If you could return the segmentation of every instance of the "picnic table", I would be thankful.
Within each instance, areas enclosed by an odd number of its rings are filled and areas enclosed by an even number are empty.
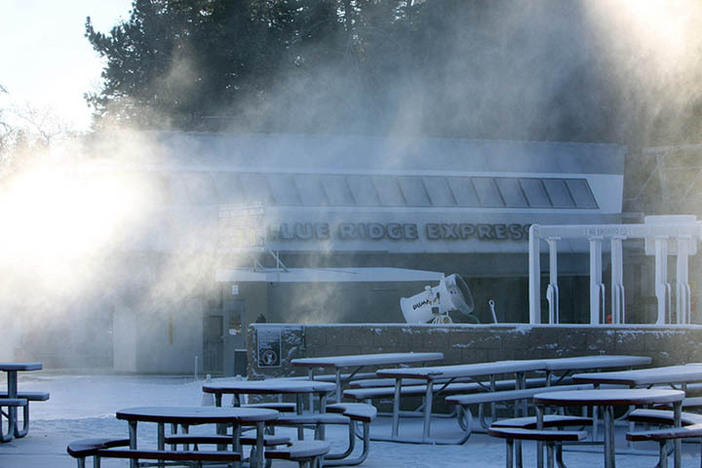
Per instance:
[[[625,385],[631,388],[640,387],[645,387],[655,385],[680,385],[683,391],[688,384],[698,382],[702,382],[702,365],[689,365],[666,366],[662,367],[622,371],[587,373],[573,375],[573,381],[581,383],[591,383],[595,385],[609,384],[616,385]]]
[[[362,368],[372,366],[376,367],[380,366],[397,365],[428,362],[443,359],[443,353],[437,352],[402,352],[398,353],[388,353],[366,354],[301,358],[290,360],[293,367],[306,367],[308,371],[309,380],[314,380],[314,370],[317,368],[328,368],[333,369],[335,374],[336,394],[337,401],[341,401],[343,386],[355,376]],[[342,378],[342,369],[348,369],[353,368],[352,372],[345,378]]]
[[[20,431],[17,426],[17,405],[10,405],[11,402],[18,400],[18,372],[40,370],[43,368],[42,364],[38,362],[28,362],[24,363],[16,362],[0,362],[0,370],[7,374],[6,400],[7,406],[7,413],[1,413],[8,418],[8,434],[0,434],[0,441],[5,442],[9,441],[14,437],[22,437],[26,435],[26,431]],[[2,405],[2,399],[0,399],[0,408]],[[24,401],[25,407],[28,403]],[[24,421],[26,426],[28,421]]]
[[[652,358],[645,356],[613,355],[590,355],[586,356],[582,356],[563,358],[545,359],[545,368],[548,384],[553,383],[555,372],[564,372],[555,380],[558,381],[578,370],[608,369],[617,368],[630,368],[644,366],[651,364]]]
[[[647,357],[611,355],[594,355],[569,358],[561,358],[526,360],[511,360],[459,365],[408,368],[404,369],[384,369],[376,372],[377,377],[395,378],[391,437],[383,440],[423,443],[445,443],[430,437],[432,401],[435,394],[457,379],[472,379],[477,382],[487,379],[489,383],[485,386],[486,390],[494,392],[498,375],[514,374],[514,389],[523,390],[526,385],[526,374],[530,372],[547,372],[546,385],[550,385],[552,372],[570,372],[574,370],[631,367],[650,363],[651,359]],[[399,418],[403,379],[419,379],[427,382],[424,398],[424,420],[422,436],[420,440],[399,438]],[[449,443],[463,443],[464,437]]]
[[[303,415],[306,395],[311,397],[310,411],[314,411],[314,403],[311,398],[316,394],[318,401],[318,411],[323,414],[326,410],[328,395],[334,391],[336,387],[334,383],[305,380],[277,379],[266,379],[264,380],[242,381],[232,381],[203,384],[203,392],[215,394],[215,406],[222,407],[222,395],[227,394],[233,395],[233,406],[238,407],[242,406],[241,395],[293,395],[296,400],[295,407],[297,415]],[[303,439],[303,430],[300,426],[298,430],[298,438]]]
[[[371,405],[353,404],[342,404],[330,405],[330,414],[326,413],[328,396],[336,389],[335,383],[310,380],[298,380],[281,378],[252,381],[235,381],[208,383],[203,386],[203,392],[215,394],[215,406],[222,406],[222,394],[232,394],[234,407],[242,406],[241,395],[293,395],[296,399],[294,416],[283,415],[271,424],[296,427],[298,440],[304,440],[304,427],[311,427],[315,428],[315,438],[325,440],[325,425],[332,424],[349,426],[348,449],[342,452],[329,453],[325,458],[325,466],[357,465],[367,459],[369,448],[369,425],[371,420],[375,418],[376,410]],[[356,421],[363,425],[362,432],[363,446],[361,455],[355,458],[350,458],[354,449],[356,433],[355,426]],[[305,412],[305,397],[316,395],[319,401],[316,410],[314,404],[310,405],[309,411]],[[275,404],[261,403],[261,407],[270,406],[287,412],[287,407]]]
[[[432,407],[432,402],[434,394],[434,385],[437,380],[441,380],[440,388],[458,378],[484,379],[488,378],[490,382],[490,388],[494,391],[496,376],[504,374],[515,374],[515,385],[520,389],[526,372],[543,369],[542,361],[514,360],[472,364],[398,369],[386,369],[375,372],[380,377],[395,378],[395,392],[393,402],[393,409],[391,435],[388,440],[393,441],[431,443],[437,441],[430,438]],[[426,387],[424,399],[424,416],[422,437],[420,441],[401,438],[399,436],[400,403],[402,396],[402,379],[423,379],[426,383]]]
[[[328,395],[336,389],[335,383],[303,380],[279,379],[267,379],[261,380],[213,382],[204,384],[202,390],[206,393],[215,394],[215,406],[222,407],[222,395],[227,394],[233,395],[233,406],[242,407],[241,395],[294,395],[296,399],[296,410],[298,414],[302,414],[304,407],[304,397],[308,395],[317,395],[319,402],[319,411],[324,413]]]
[[[264,423],[278,417],[278,412],[270,409],[257,408],[185,407],[138,407],[119,410],[116,414],[117,419],[126,420],[129,425],[129,450],[137,450],[137,433],[138,423],[148,422],[157,424],[157,446],[159,451],[163,451],[165,447],[165,424],[178,425],[188,427],[192,425],[207,424],[228,425],[232,426],[232,451],[241,453],[241,440],[242,426],[249,425],[255,425],[257,429],[256,434],[256,453],[259,454],[252,466],[263,467],[263,451]],[[139,463],[134,459],[130,459],[130,467],[136,467]]]
[[[673,404],[675,416],[674,427],[680,427],[681,415],[681,404],[686,393],[678,390],[660,389],[596,389],[594,390],[559,391],[538,394],[534,396],[533,401],[536,407],[537,417],[537,429],[543,429],[544,423],[544,410],[546,406],[567,407],[580,406],[599,407],[603,408],[604,416],[604,468],[615,468],[614,411],[615,406],[635,406],[659,404]],[[543,466],[541,442],[539,444],[537,466]],[[676,460],[680,459],[680,445],[676,443]]]

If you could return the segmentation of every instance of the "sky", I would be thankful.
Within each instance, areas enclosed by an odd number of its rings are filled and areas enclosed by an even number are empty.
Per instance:
[[[83,35],[86,17],[90,16],[97,30],[106,32],[121,19],[127,19],[132,0],[0,0],[0,84],[9,94],[0,97],[0,109],[24,109],[28,105],[41,112],[47,112],[59,119],[68,129],[81,131],[89,128],[91,111],[83,97],[84,93],[99,89],[102,62]]]

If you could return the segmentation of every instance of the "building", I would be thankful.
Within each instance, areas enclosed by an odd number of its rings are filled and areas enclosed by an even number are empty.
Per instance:
[[[115,370],[133,372],[189,372],[194,366],[201,372],[233,374],[236,350],[245,348],[247,324],[256,321],[296,323],[403,323],[399,300],[436,284],[445,273],[462,275],[473,293],[476,308],[472,316],[453,315],[454,322],[493,322],[489,301],[493,300],[499,322],[528,322],[528,229],[531,224],[600,224],[621,222],[626,148],[617,145],[447,139],[402,139],[324,135],[265,135],[158,133],[137,135],[129,146],[131,165],[111,169],[139,178],[149,211],[148,222],[125,242],[125,256],[134,280],[112,309],[113,363]],[[559,251],[562,322],[587,320],[587,253],[574,248]],[[124,150],[124,144],[102,139],[92,144],[93,151],[107,154]]]

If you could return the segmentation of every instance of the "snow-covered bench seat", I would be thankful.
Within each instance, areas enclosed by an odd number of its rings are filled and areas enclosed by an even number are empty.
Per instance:
[[[180,445],[187,446],[193,444],[196,451],[201,445],[228,445],[232,444],[232,435],[202,435],[180,434],[169,435],[164,437],[164,443],[170,445],[175,446]],[[290,438],[285,436],[280,436],[268,434],[263,434],[263,443],[264,447],[272,447],[282,445],[291,444]],[[247,445],[252,446],[256,445],[257,441],[255,436],[242,435],[239,440],[242,445]],[[171,447],[175,450],[177,447]]]
[[[626,416],[630,422],[655,425],[665,425],[672,426],[674,423],[674,414],[672,410],[650,409],[640,408],[632,411]],[[702,415],[683,411],[681,414],[681,425],[685,426],[698,424],[702,424]]]
[[[495,437],[506,439],[506,464],[507,468],[512,468],[514,465],[514,447],[515,441],[532,441],[543,442],[547,448],[547,467],[554,468],[554,455],[556,447],[565,442],[579,442],[587,437],[587,431],[540,430],[534,429],[527,429],[519,427],[491,427],[488,431],[489,435]]]
[[[84,468],[86,457],[93,457],[94,466],[100,466],[100,460],[104,458],[111,458],[135,460],[147,460],[177,462],[210,462],[229,463],[241,461],[241,453],[229,451],[195,451],[185,450],[181,451],[165,450],[151,450],[129,449],[129,439],[84,439],[68,443],[67,452],[76,459],[78,468]]]
[[[386,378],[367,381],[363,380],[350,383],[350,388],[343,393],[344,397],[355,400],[371,400],[381,398],[392,398],[395,393],[395,379]],[[440,380],[434,382],[434,393],[446,395],[488,392],[490,386],[490,382],[476,382],[471,379],[460,380],[456,379],[450,383]],[[426,380],[418,379],[402,379],[401,396],[424,396],[426,392]],[[495,390],[512,390],[516,387],[513,378],[508,380],[496,380],[495,385]],[[546,386],[546,379],[537,377],[526,379],[527,388]]]
[[[90,439],[83,439],[70,442],[67,447],[67,453],[76,459],[78,468],[85,468],[85,459],[88,457],[94,457],[94,466],[98,467],[100,463],[98,454],[98,450],[119,447],[129,447],[129,439],[92,438]]]
[[[29,430],[30,413],[29,409],[30,407],[29,402],[37,402],[46,401],[50,398],[50,394],[47,392],[32,392],[20,391],[17,395],[18,399],[26,400],[28,404],[21,405],[23,408],[23,424],[21,429],[17,427],[13,436],[19,438],[26,436]],[[5,390],[0,393],[0,399],[7,399],[8,394]]]
[[[4,417],[9,420],[10,416],[9,409],[20,407],[27,408],[28,406],[28,401],[24,398],[0,398],[0,418]],[[13,437],[17,436],[18,431],[12,424],[8,424],[8,431],[5,433],[0,431],[0,442],[7,442],[11,441]],[[25,421],[25,428],[28,428],[28,418]],[[6,411],[2,408],[7,408],[7,411]],[[2,425],[0,425],[1,430]]]
[[[365,372],[363,373],[354,373],[356,374],[346,373],[340,374],[341,380],[347,382],[352,382],[358,380],[363,379],[367,380],[375,378],[375,372]],[[319,381],[330,382],[336,382],[336,374],[313,374],[313,380]],[[297,376],[293,377],[289,377],[290,379],[301,380],[310,380],[309,376]]]
[[[300,441],[288,446],[282,447],[266,451],[266,458],[271,459],[280,459],[298,462],[300,468],[309,467],[321,466],[320,459],[330,451],[330,443],[319,440],[312,440],[310,441]],[[330,466],[325,461],[324,466]]]
[[[348,429],[348,443],[345,451],[326,454],[324,464],[325,466],[350,465],[356,465],[362,463],[368,456],[370,448],[370,424],[376,417],[377,411],[374,406],[361,403],[338,403],[325,406],[327,413],[308,413],[301,415],[285,414],[281,415],[275,420],[269,422],[268,426],[283,426],[309,428],[314,429],[314,440],[321,440],[324,435],[323,429],[325,425],[346,425]],[[363,443],[360,454],[354,458],[350,458],[355,450],[356,438],[356,423],[362,424],[360,437]]]
[[[686,425],[679,427],[670,427],[661,429],[644,431],[628,432],[626,435],[627,440],[634,442],[649,441],[655,441],[659,443],[659,467],[668,467],[667,463],[668,451],[667,444],[669,440],[689,438],[698,438],[702,437],[702,423]]]
[[[593,422],[592,418],[586,417],[551,414],[543,416],[543,429],[551,428],[578,427],[582,427],[592,426]],[[536,416],[527,416],[524,417],[504,419],[494,422],[490,427],[491,429],[508,428],[517,428],[534,430],[537,429],[538,422]],[[513,450],[513,455],[517,461],[518,466],[522,466],[521,462],[522,458],[521,448],[521,444],[519,440],[514,443]],[[562,451],[560,446],[556,446],[556,459],[560,467],[564,465]]]
[[[702,397],[687,397],[683,400],[682,404],[682,408],[690,410],[697,410],[702,408]],[[672,409],[672,405],[668,404],[664,405],[655,405],[654,408],[657,409]]]
[[[563,385],[544,387],[536,387],[516,390],[512,390],[454,395],[446,397],[446,403],[457,405],[458,413],[458,417],[459,423],[466,432],[470,432],[472,425],[472,420],[473,416],[469,408],[472,404],[481,407],[485,404],[503,403],[531,399],[535,394],[557,391],[585,390],[594,388],[591,384],[578,384],[576,385]],[[482,408],[480,408],[480,421],[482,426],[486,429],[490,425],[484,420]]]
[[[349,384],[349,389],[390,387],[394,388],[395,384],[395,379],[387,378],[378,378],[374,379],[363,379],[354,381]],[[490,382],[475,382],[473,378],[458,379],[450,379],[450,383],[469,383],[473,385],[465,388],[474,388],[476,392],[486,390],[490,387]],[[515,383],[513,379],[507,380],[497,380],[495,383],[497,390],[503,390],[514,389]],[[546,377],[535,377],[526,379],[527,387],[546,386]],[[421,379],[414,379],[409,378],[401,380],[403,386],[425,385],[427,380]],[[434,381],[434,385],[441,385],[447,383],[449,379],[438,379]],[[566,384],[572,380],[568,377],[558,384]]]

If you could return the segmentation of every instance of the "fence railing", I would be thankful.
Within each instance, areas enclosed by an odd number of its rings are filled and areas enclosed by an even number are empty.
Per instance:
[[[611,303],[609,312],[612,324],[626,324],[626,294],[624,286],[623,243],[629,240],[644,239],[645,254],[655,256],[655,296],[657,300],[657,324],[673,323],[686,324],[691,323],[691,291],[689,283],[689,256],[697,254],[697,244],[702,238],[702,224],[693,216],[647,216],[644,224],[594,225],[531,225],[529,233],[529,316],[531,324],[541,324],[541,242],[548,244],[549,260],[549,283],[546,289],[546,299],[548,303],[548,324],[560,324],[558,276],[558,242],[564,240],[585,240],[589,242],[590,279],[589,283],[590,311],[589,323],[594,325],[607,323],[606,287],[603,281],[603,244],[608,241],[611,258]],[[677,256],[675,284],[675,309],[673,309],[673,288],[668,279],[668,258],[671,254]]]

